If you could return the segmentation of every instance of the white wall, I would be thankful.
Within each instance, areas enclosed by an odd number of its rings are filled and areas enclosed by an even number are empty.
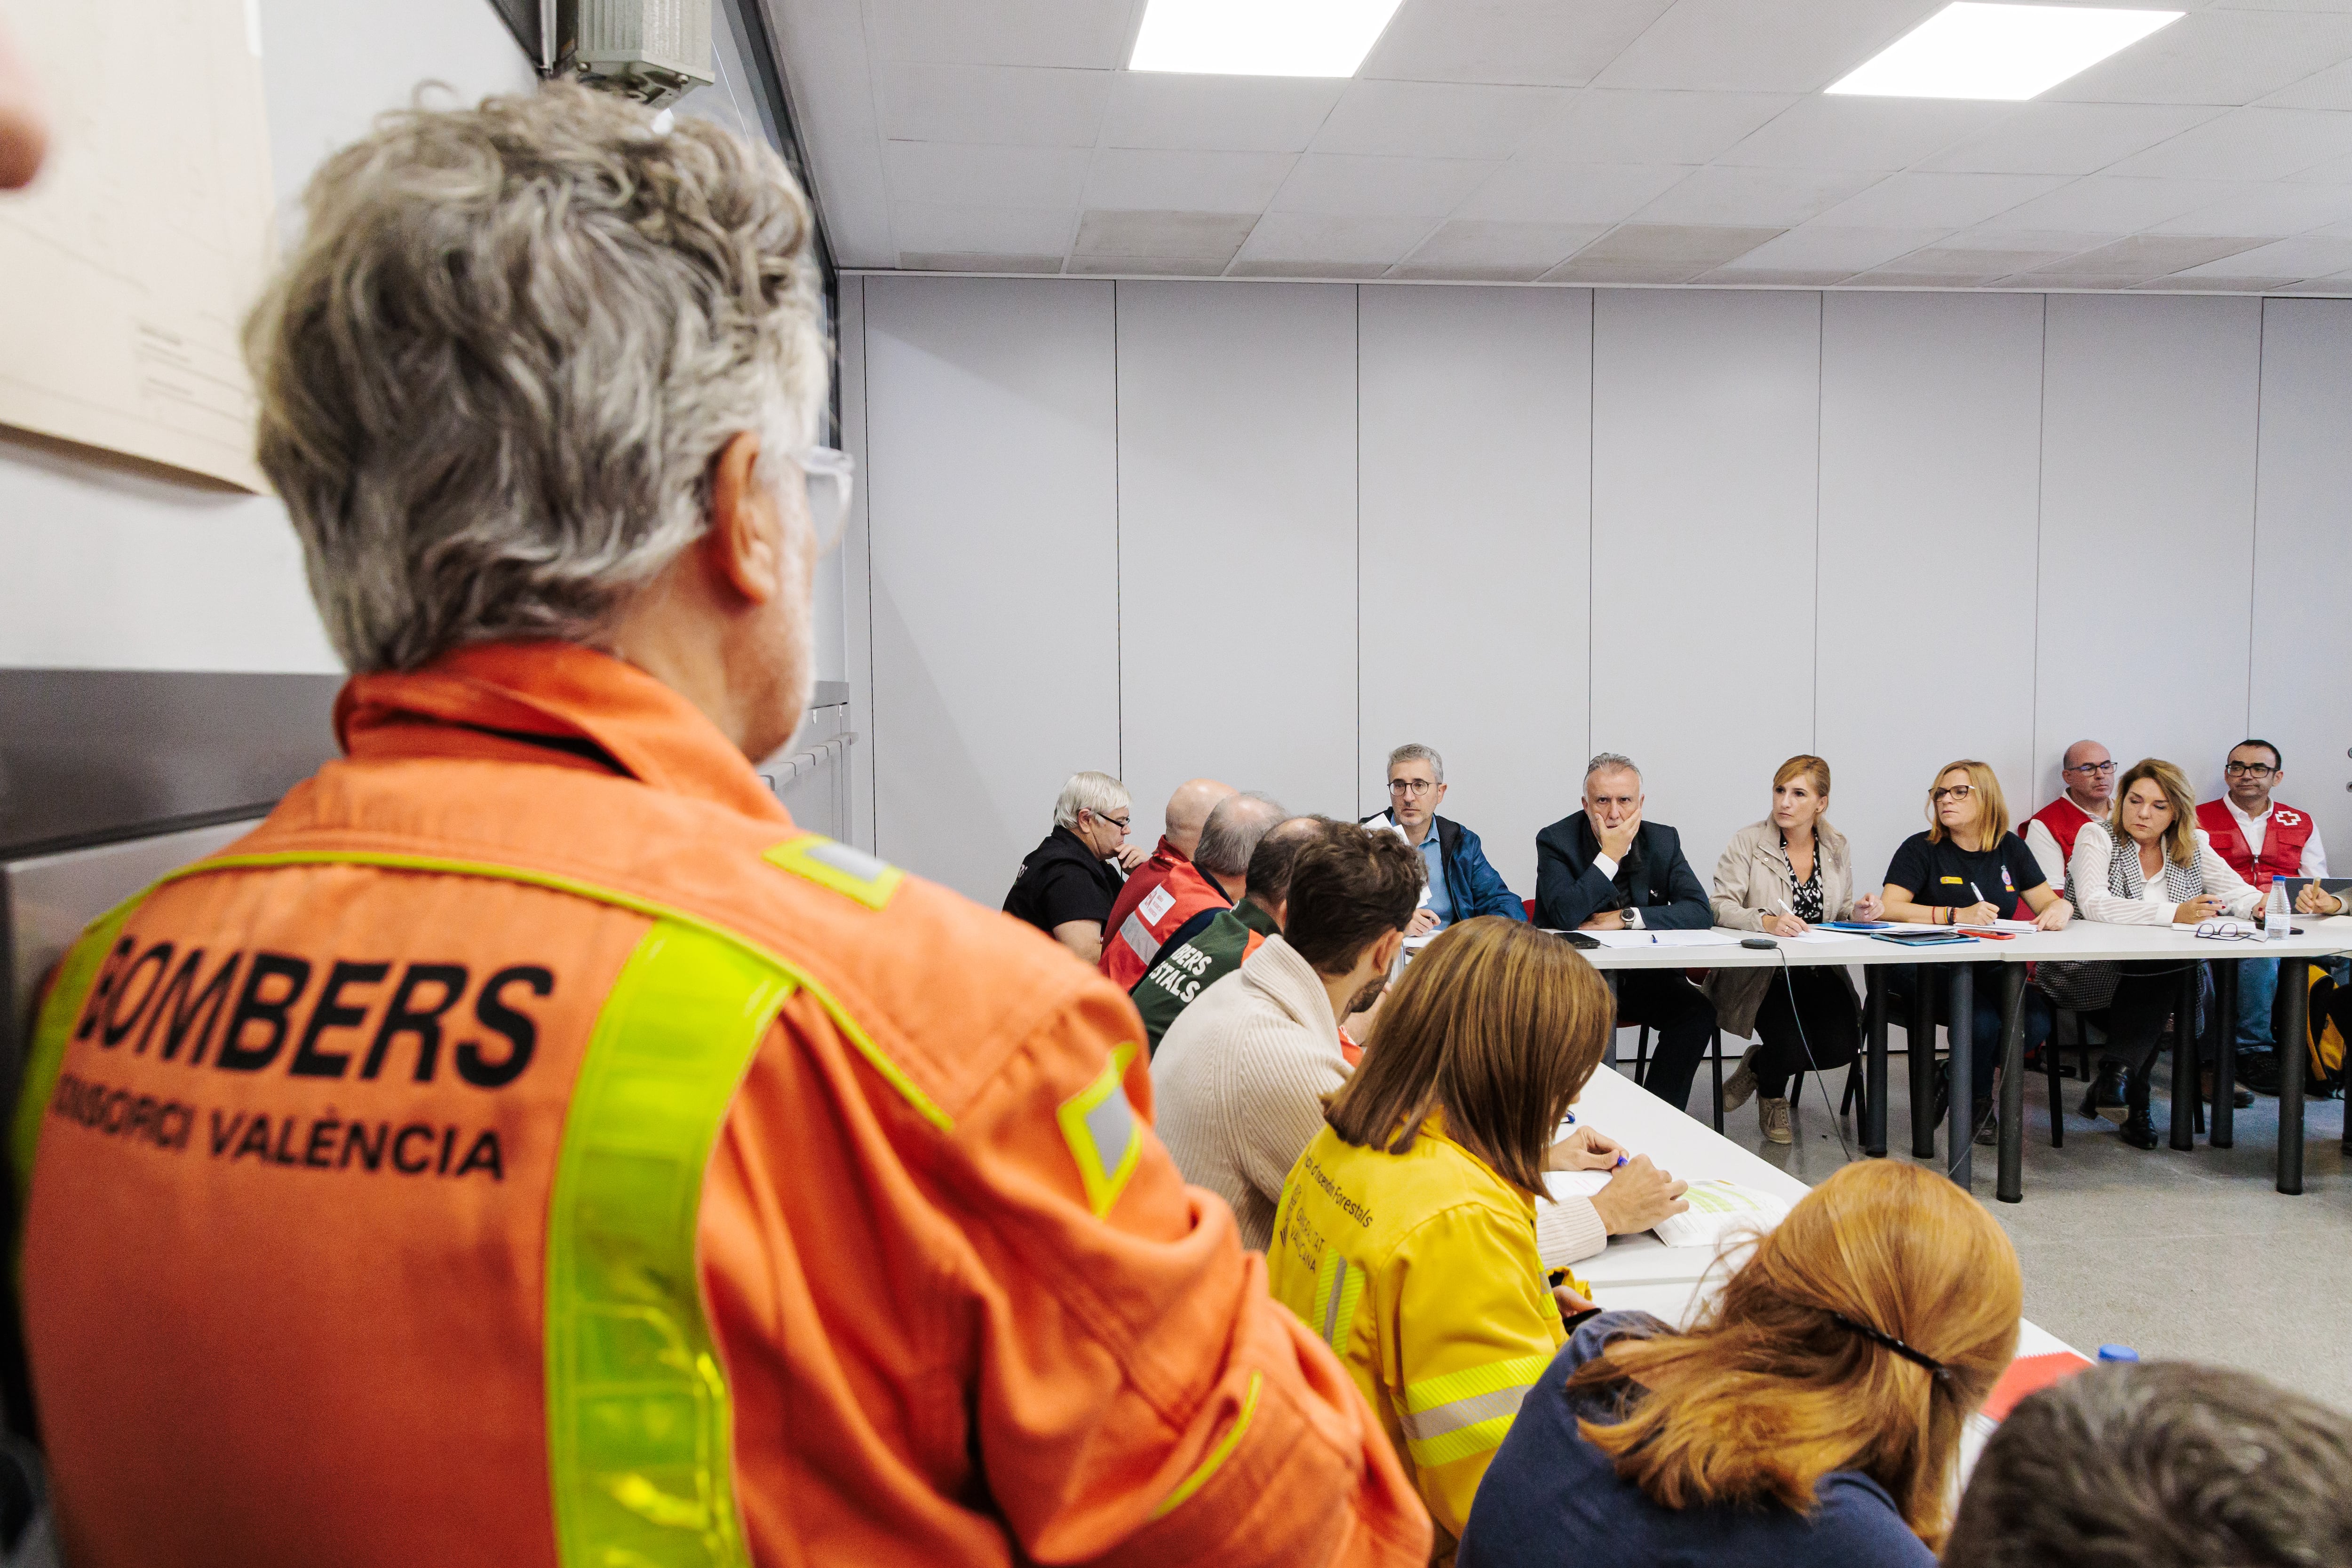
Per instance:
[[[333,672],[340,667],[319,626],[303,582],[299,549],[278,503],[0,429],[0,667],[68,667]],[[365,131],[377,113],[406,104],[422,83],[439,82],[459,101],[531,88],[535,78],[523,54],[486,0],[258,0],[273,181],[284,222],[320,159]],[[818,677],[845,678],[840,572],[835,569],[819,577]],[[744,84],[731,78],[689,110],[739,124]],[[731,57],[732,39],[720,39],[721,67]]]
[[[2211,792],[2225,747],[2250,730],[2273,733],[2294,768],[2285,797],[2314,810],[2342,862],[2352,858],[2352,303],[2125,297],[1601,290],[1047,281],[1024,286],[1018,331],[995,285],[946,277],[859,278],[870,343],[925,327],[1008,343],[1003,361],[958,361],[955,396],[874,389],[866,401],[877,508],[887,508],[897,453],[961,440],[948,426],[1003,406],[1106,395],[1117,483],[1093,519],[1069,508],[1070,465],[1013,432],[1029,505],[1003,510],[998,556],[1041,563],[1062,534],[1116,531],[1117,702],[1098,695],[1103,613],[1087,601],[1047,678],[999,632],[942,648],[1003,717],[975,789],[911,753],[877,750],[875,791],[923,821],[921,836],[879,833],[877,850],[992,903],[1046,822],[1056,769],[1122,768],[1150,828],[1171,783],[1200,770],[1335,815],[1377,809],[1387,747],[1422,738],[1447,755],[1450,814],[1478,829],[1516,892],[1532,894],[1532,831],[1574,807],[1581,758],[1605,747],[1644,762],[1653,816],[1679,827],[1703,878],[1729,832],[1765,810],[1771,767],[1798,750],[1827,756],[1865,885],[1918,821],[1930,770],[1963,754],[1992,761],[2021,815],[2056,791],[2058,751],[2089,733],[2124,758],[2168,754]],[[893,514],[910,544],[851,562],[851,616],[919,591],[942,601],[1019,593],[1018,572],[974,576],[945,507]],[[1026,382],[1035,322],[1093,321],[1081,376],[1109,393]],[[993,627],[1074,610],[1031,594],[1010,604],[941,612]],[[1032,764],[1021,737],[1040,726],[1097,748]],[[891,684],[875,680],[876,726],[892,734]],[[2153,635],[2158,614],[2186,617],[2186,635]]]

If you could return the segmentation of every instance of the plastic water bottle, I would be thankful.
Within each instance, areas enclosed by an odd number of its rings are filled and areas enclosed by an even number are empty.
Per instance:
[[[2263,935],[2264,941],[2283,940],[2290,935],[2289,907],[2283,883],[2273,877],[2265,905]]]
[[[2126,1345],[2110,1343],[2099,1345],[2095,1357],[2100,1364],[2116,1363],[2137,1363],[2140,1358],[2135,1348]]]

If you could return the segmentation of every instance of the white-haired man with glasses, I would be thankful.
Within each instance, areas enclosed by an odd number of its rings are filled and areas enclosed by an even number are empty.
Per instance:
[[[155,1563],[1426,1563],[1431,1527],[1376,1420],[1327,1346],[1269,1296],[1225,1207],[1188,1189],[1155,1134],[1138,1015],[1118,989],[1017,924],[795,824],[751,768],[795,729],[809,692],[813,574],[841,494],[818,440],[829,372],[808,203],[777,156],[719,127],[566,86],[467,109],[391,114],[311,181],[303,233],[248,326],[262,465],[289,507],[319,613],[352,674],[335,714],[345,755],[292,790],[258,830],[103,918],[60,964],[24,1067],[20,1300],[65,1554],[80,1568]]]
[[[1388,761],[1389,809],[1361,820],[1365,825],[1383,826],[1397,833],[1422,856],[1428,880],[1408,936],[1426,936],[1456,922],[1482,915],[1495,915],[1523,923],[1527,920],[1526,902],[1514,893],[1485,856],[1478,834],[1436,811],[1447,793],[1442,756],[1426,745],[1409,743],[1392,749]]]

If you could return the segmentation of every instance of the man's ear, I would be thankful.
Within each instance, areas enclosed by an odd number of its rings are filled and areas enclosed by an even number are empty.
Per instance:
[[[699,545],[715,575],[752,605],[765,604],[782,591],[783,584],[783,519],[772,488],[758,473],[761,444],[756,433],[741,432],[730,438],[714,460],[710,493],[710,526]]]
[[[1402,946],[1404,936],[1403,930],[1391,930],[1384,935],[1374,946],[1371,956],[1374,967],[1384,972],[1392,968]]]

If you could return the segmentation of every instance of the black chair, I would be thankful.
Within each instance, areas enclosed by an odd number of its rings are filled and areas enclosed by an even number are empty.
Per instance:
[[[1706,1059],[1711,1065],[1713,1105],[1712,1128],[1720,1134],[1724,1131],[1722,1033],[1719,1027],[1713,1030],[1709,1048]],[[1639,1025],[1634,1078],[1637,1087],[1644,1083],[1651,1035],[1650,1025]]]

